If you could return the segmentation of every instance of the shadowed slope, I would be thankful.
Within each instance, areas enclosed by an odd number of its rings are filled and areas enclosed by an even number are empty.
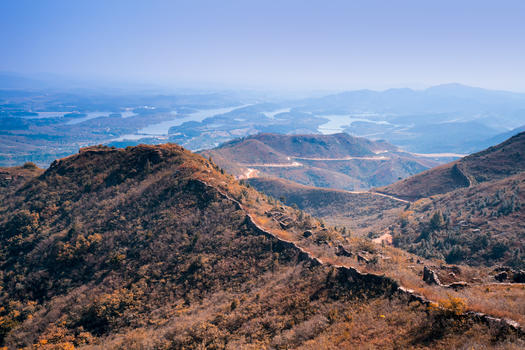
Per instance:
[[[462,187],[467,187],[477,183],[501,179],[525,170],[525,131],[514,136],[502,143],[477,153],[470,155],[459,160],[427,171],[384,187],[378,188],[377,191],[389,194],[410,200],[414,200],[438,194],[446,193]]]

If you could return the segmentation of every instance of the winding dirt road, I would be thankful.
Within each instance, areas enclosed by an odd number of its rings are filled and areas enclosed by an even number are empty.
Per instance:
[[[347,156],[349,157],[337,158],[318,158],[298,157],[292,157],[295,159],[305,160],[320,161],[336,161],[355,160],[372,160],[377,161],[391,159],[388,157],[383,156],[369,157],[357,157]]]

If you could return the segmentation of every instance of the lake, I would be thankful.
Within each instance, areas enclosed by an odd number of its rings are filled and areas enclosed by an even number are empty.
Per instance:
[[[111,141],[137,140],[143,138],[150,137],[163,136],[167,135],[170,128],[175,126],[179,126],[187,122],[201,122],[206,119],[214,116],[230,112],[234,110],[246,107],[251,105],[240,105],[240,106],[221,108],[200,110],[196,112],[185,115],[178,116],[175,111],[170,112],[177,118],[150,125],[137,131],[136,133],[123,135],[117,138]]]
[[[361,114],[359,115],[318,115],[318,117],[329,119],[329,121],[325,123],[318,126],[318,131],[323,134],[330,134],[343,132],[345,128],[353,123],[358,121],[367,122],[378,124],[390,124],[389,122],[382,120],[373,120],[361,117],[368,116],[372,117],[380,115],[372,114]]]

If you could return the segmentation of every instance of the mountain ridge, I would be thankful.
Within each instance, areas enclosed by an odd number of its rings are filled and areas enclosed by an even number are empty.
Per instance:
[[[366,318],[367,328],[384,329],[379,313],[386,314],[385,319],[407,319],[419,317],[432,323],[443,317],[450,323],[443,336],[446,344],[465,342],[445,304],[427,319],[426,308],[405,305],[411,296],[400,289],[399,301],[388,301],[390,286],[406,270],[397,270],[410,255],[399,251],[388,260],[385,254],[394,254],[388,247],[370,246],[364,240],[344,238],[338,231],[258,193],[251,188],[240,184],[212,163],[176,145],[140,146],[127,148],[89,147],[72,156],[54,162],[50,168],[23,183],[10,182],[1,192],[0,222],[2,286],[0,298],[6,307],[0,311],[0,333],[9,346],[102,346],[125,348],[145,341],[144,333],[153,347],[195,348],[202,344],[214,348],[237,347],[252,344],[278,346],[299,346],[308,341],[313,345],[334,339],[348,326],[346,316],[329,315],[334,310]],[[432,339],[432,326],[418,321],[407,328],[414,336],[407,337],[401,326],[388,327],[396,334],[388,338],[372,335],[370,340],[382,344],[420,342],[415,335],[423,332]],[[423,288],[424,282],[414,274],[413,281],[422,293],[454,293],[445,289]],[[471,314],[467,323],[488,330],[488,317]],[[358,263],[357,252],[378,260],[373,264]],[[354,346],[363,340],[359,338],[337,340],[342,346]],[[354,256],[336,256],[338,243]],[[500,321],[513,335],[520,331],[511,323]],[[487,342],[481,332],[475,331],[477,341]],[[270,235],[257,233],[257,226]],[[434,347],[445,347],[438,339]]]
[[[251,167],[256,170],[259,175],[266,175],[288,179],[306,185],[312,185],[320,187],[331,187],[349,190],[366,189],[375,184],[384,184],[418,172],[438,163],[432,160],[422,157],[417,157],[401,151],[396,147],[384,141],[371,141],[364,138],[356,137],[343,133],[327,135],[320,135],[316,134],[298,135],[260,134],[228,142],[214,149],[202,151],[200,153],[215,160],[217,164],[239,177],[245,177]]]
[[[410,200],[415,200],[433,195],[446,193],[461,187],[468,187],[473,184],[502,178],[525,170],[525,132],[521,132],[497,145],[489,147],[485,150],[469,155],[454,162],[446,164],[387,186],[375,189],[379,192]]]

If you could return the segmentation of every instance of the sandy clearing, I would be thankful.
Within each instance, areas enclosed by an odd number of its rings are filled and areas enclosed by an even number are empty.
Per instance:
[[[258,176],[258,170],[250,168],[247,168],[243,174],[238,176],[237,179],[247,179],[252,178]]]

